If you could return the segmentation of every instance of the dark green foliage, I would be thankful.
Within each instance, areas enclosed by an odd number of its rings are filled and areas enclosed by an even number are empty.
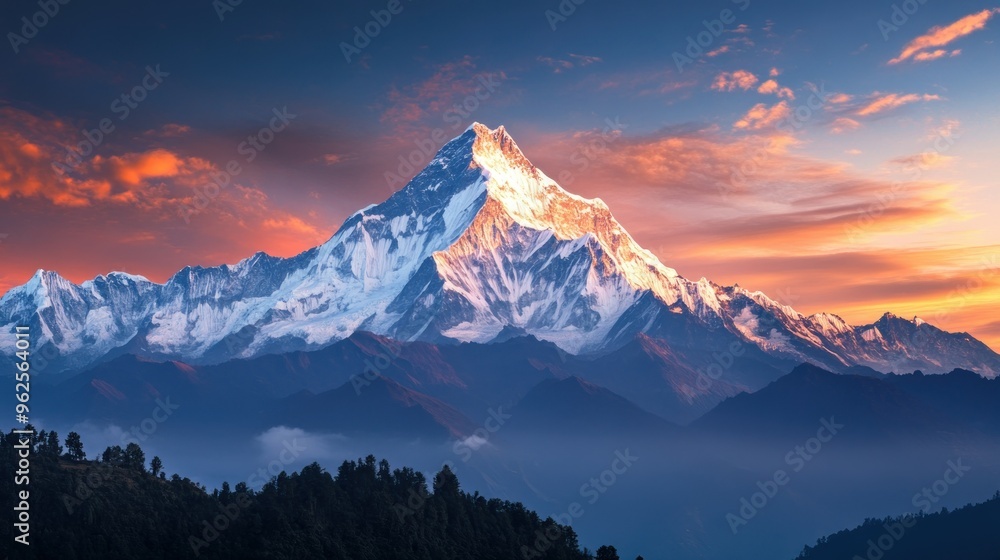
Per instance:
[[[796,560],[833,560],[877,558],[881,560],[936,560],[944,558],[960,558],[964,560],[997,560],[1000,556],[1000,492],[997,492],[989,501],[950,511],[943,507],[940,512],[929,514],[919,513],[911,516],[880,519],[870,518],[854,529],[841,531],[818,540],[814,547],[806,546]]]
[[[580,550],[574,531],[526,509],[523,505],[463,492],[452,470],[445,468],[434,477],[432,493],[423,475],[408,468],[391,470],[388,463],[371,457],[341,464],[335,477],[314,463],[293,474],[281,473],[255,492],[242,482],[210,493],[186,478],[162,476],[162,462],[154,456],[152,471],[143,470],[144,458],[138,445],[108,447],[100,461],[69,460],[77,445],[68,443],[68,456],[33,455],[31,467],[31,547],[7,546],[12,558],[77,560],[98,559],[253,559],[450,560],[515,560],[527,557],[548,560],[589,560],[593,557]],[[11,512],[15,490],[12,475],[0,478],[0,507]],[[0,433],[0,464],[13,465],[15,438]],[[540,551],[533,546],[544,533],[560,535]],[[0,538],[12,544],[12,525],[0,527]]]
[[[620,558],[615,547],[611,546],[601,546],[596,553],[596,560],[620,560]]]
[[[101,456],[101,462],[114,466],[124,466],[124,451],[120,446],[116,445],[105,449]]]
[[[82,441],[79,434],[75,432],[70,432],[67,437],[65,444],[67,451],[67,458],[68,458],[74,461],[81,461],[87,458],[83,446]]]
[[[136,471],[145,471],[145,457],[143,452],[138,444],[133,442],[127,445],[123,455],[124,467]]]

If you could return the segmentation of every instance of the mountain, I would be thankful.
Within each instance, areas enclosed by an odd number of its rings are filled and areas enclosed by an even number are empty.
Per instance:
[[[690,425],[697,433],[738,438],[783,438],[790,440],[817,429],[823,418],[848,427],[844,431],[848,440],[886,442],[917,441],[923,444],[932,441],[948,441],[995,433],[998,428],[996,406],[1000,382],[996,379],[986,379],[970,372],[959,370],[943,375],[890,375],[878,378],[829,372],[810,364],[804,364],[755,393],[744,393],[728,399]]]
[[[282,399],[267,416],[263,428],[280,424],[352,436],[373,435],[406,438],[427,438],[433,441],[445,441],[451,438],[460,438],[471,434],[476,427],[472,421],[444,402],[407,388],[392,380],[378,375],[371,379],[363,378],[318,395],[304,392]]]
[[[807,360],[837,372],[860,365],[884,372],[917,369],[939,372],[961,367],[992,377],[1000,373],[1000,356],[966,333],[951,334],[918,320],[910,321],[887,314],[873,325],[851,326],[831,313],[805,316],[759,292],[685,279],[637,244],[600,199],[586,199],[567,192],[530,162],[502,126],[492,131],[478,122],[442,148],[431,162],[402,189],[381,203],[354,213],[325,244],[287,260],[258,254],[232,266],[185,268],[163,284],[118,272],[76,286],[52,271],[39,271],[24,285],[9,290],[0,301],[0,324],[8,332],[16,325],[30,325],[54,372],[76,370],[122,353],[199,364],[321,348],[363,330],[400,340],[440,343],[501,341],[515,335],[530,335],[572,354],[605,354],[626,346],[640,334],[662,342],[692,371],[708,371],[726,352],[749,356],[757,368],[781,368]],[[13,352],[13,336],[0,340],[0,351]]]
[[[795,560],[828,560],[865,557],[883,560],[936,560],[942,558],[961,558],[967,560],[996,560],[1000,555],[1000,534],[995,529],[1000,520],[1000,491],[989,500],[949,511],[945,509],[934,513],[920,513],[884,519],[870,518],[854,529],[844,530],[822,538],[813,547],[807,546]]]
[[[591,438],[603,436],[667,435],[679,431],[676,426],[640,408],[631,402],[607,389],[573,376],[562,380],[545,380],[533,389],[511,410],[510,431],[529,436],[553,436],[564,437],[581,434]]]

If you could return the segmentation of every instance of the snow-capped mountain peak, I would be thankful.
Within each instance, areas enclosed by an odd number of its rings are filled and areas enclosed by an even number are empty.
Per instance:
[[[607,352],[641,335],[660,339],[693,367],[720,351],[753,347],[757,361],[793,362],[812,361],[835,370],[860,364],[892,372],[911,366],[933,371],[961,367],[989,374],[1000,373],[1000,357],[967,335],[951,335],[917,320],[907,321],[888,314],[871,326],[853,327],[832,313],[806,316],[760,292],[684,279],[642,247],[623,228],[603,201],[570,194],[530,162],[503,125],[493,130],[478,122],[442,147],[428,165],[388,199],[352,214],[327,242],[288,260],[257,253],[234,265],[184,268],[162,285],[132,274],[112,273],[76,286],[55,273],[42,271],[0,298],[0,323],[6,331],[20,324],[36,325],[42,344],[52,344],[64,358],[61,368],[81,368],[112,353],[126,351],[151,357],[207,362],[325,346],[363,330],[403,340],[488,342],[511,330],[532,335],[574,353]],[[0,349],[10,351],[7,336]]]

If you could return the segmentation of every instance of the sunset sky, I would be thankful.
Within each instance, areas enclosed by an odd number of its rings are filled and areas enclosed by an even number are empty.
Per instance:
[[[684,276],[758,289],[804,313],[835,312],[856,325],[873,321],[886,311],[920,317],[949,331],[967,331],[1000,350],[1000,43],[1000,4],[993,2],[766,2],[762,0],[615,3],[596,0],[484,3],[384,1],[308,5],[204,0],[178,3],[68,2],[36,29],[21,20],[40,11],[37,1],[6,2],[0,9],[6,41],[0,60],[0,293],[27,280],[37,268],[54,270],[76,282],[119,269],[162,282],[184,265],[233,263],[259,250],[288,257],[325,241],[346,217],[362,207],[385,199],[417,170],[400,169],[400,158],[459,134],[474,121],[505,126],[531,161],[573,193],[602,198],[636,239]],[[244,141],[272,123],[283,126],[260,151]],[[229,183],[210,199],[197,194],[220,176]],[[386,25],[370,21],[388,6],[396,11]],[[375,34],[356,41],[356,25]],[[232,159],[241,164],[236,174],[224,172]],[[79,145],[88,154],[66,160]],[[418,152],[419,168],[432,157]]]

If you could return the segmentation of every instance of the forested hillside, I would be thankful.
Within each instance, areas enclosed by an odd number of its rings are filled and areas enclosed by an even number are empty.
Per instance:
[[[160,457],[147,461],[138,444],[106,449],[97,460],[88,460],[78,434],[72,434],[62,443],[56,433],[41,432],[29,443],[33,448],[30,469],[30,547],[13,543],[12,524],[3,523],[0,533],[12,558],[83,560],[204,558],[209,559],[289,559],[318,558],[364,560],[394,559],[445,560],[535,558],[557,560],[582,560],[594,557],[579,548],[574,530],[543,519],[522,505],[463,492],[455,475],[445,466],[429,485],[423,475],[409,468],[391,469],[388,463],[371,457],[342,463],[334,476],[315,463],[293,474],[281,473],[256,491],[241,483],[210,492],[185,477],[165,475]],[[0,434],[0,498],[4,511],[12,512],[20,486],[14,487],[17,437]],[[597,558],[616,558],[611,547],[602,547]]]

